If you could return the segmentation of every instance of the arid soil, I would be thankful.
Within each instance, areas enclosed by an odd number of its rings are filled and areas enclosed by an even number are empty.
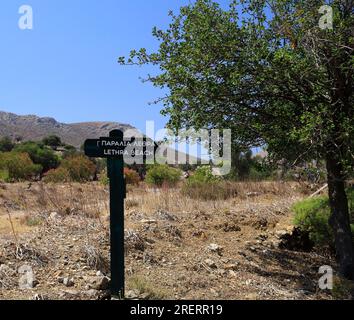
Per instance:
[[[182,196],[178,188],[158,190],[142,186],[129,188],[125,209],[126,233],[126,296],[131,299],[332,299],[330,292],[318,289],[318,270],[321,265],[330,265],[336,267],[333,257],[326,253],[314,250],[307,252],[285,250],[278,247],[281,235],[292,230],[292,215],[290,208],[294,202],[304,197],[297,184],[269,183],[240,183],[238,197],[224,201],[201,201]],[[24,183],[20,184],[1,184],[0,189],[0,299],[108,299],[109,262],[108,189],[98,183],[82,184],[49,185]],[[33,275],[29,282],[24,270],[31,268]]]

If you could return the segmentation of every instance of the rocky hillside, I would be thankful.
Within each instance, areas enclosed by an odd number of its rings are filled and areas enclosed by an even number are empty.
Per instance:
[[[46,117],[40,117],[33,115],[20,116],[12,113],[2,112],[0,110],[0,136],[8,136],[14,138],[20,137],[24,140],[41,140],[42,138],[51,134],[55,134],[61,138],[63,142],[79,147],[83,144],[84,140],[88,138],[94,138],[108,135],[109,132],[114,129],[119,129],[124,130],[133,128],[132,126],[114,122],[92,122],[68,124],[57,122],[55,119]]]

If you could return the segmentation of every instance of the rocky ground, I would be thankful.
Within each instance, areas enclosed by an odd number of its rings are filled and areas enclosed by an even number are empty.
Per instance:
[[[130,190],[126,202],[126,297],[133,299],[332,299],[331,293],[318,289],[318,270],[321,265],[336,266],[330,254],[313,250],[308,252],[289,250],[279,247],[284,235],[292,231],[290,206],[303,196],[294,185],[254,185],[240,186],[239,197],[225,201],[205,201],[193,200],[181,196],[178,189],[156,190],[138,186]],[[105,299],[109,297],[109,236],[107,204],[108,193],[105,187],[98,184],[45,186],[41,184],[17,184],[0,186],[0,299]]]

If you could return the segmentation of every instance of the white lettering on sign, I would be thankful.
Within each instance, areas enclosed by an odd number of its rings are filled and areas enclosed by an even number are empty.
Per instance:
[[[121,156],[126,154],[126,151],[124,150],[108,149],[104,149],[104,155],[111,156]]]
[[[154,146],[154,142],[149,141],[137,140],[133,141],[135,142],[123,141],[115,141],[113,140],[109,141],[105,140],[101,140],[100,143],[102,147],[129,147],[127,146],[134,147],[152,147]]]

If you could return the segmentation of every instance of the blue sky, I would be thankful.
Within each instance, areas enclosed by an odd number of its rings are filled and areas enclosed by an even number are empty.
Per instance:
[[[147,83],[143,83],[138,78],[154,71],[149,67],[129,67],[117,65],[117,57],[130,53],[130,49],[145,47],[151,50],[156,49],[158,44],[151,34],[152,26],[166,27],[170,21],[167,14],[170,9],[175,10],[190,1],[182,0],[139,0],[133,1],[107,0],[0,0],[0,48],[1,52],[0,67],[0,110],[22,114],[33,114],[53,117],[62,122],[103,121],[115,121],[132,124],[140,129],[145,129],[145,120],[155,120],[157,128],[163,128],[167,120],[159,114],[161,106],[147,104],[163,94],[160,90]],[[30,5],[33,9],[33,30],[19,30],[18,21],[21,16],[18,12],[20,5]]]

